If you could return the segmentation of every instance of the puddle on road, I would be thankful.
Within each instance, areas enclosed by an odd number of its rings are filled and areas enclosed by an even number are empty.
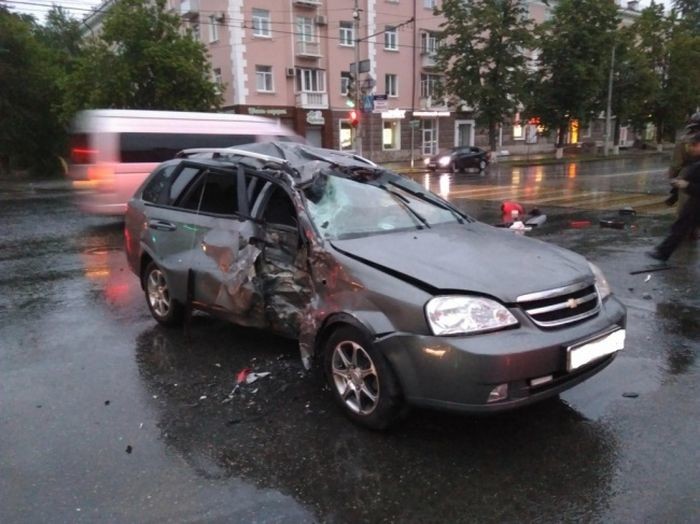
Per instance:
[[[663,383],[664,373],[657,360],[651,359],[618,355],[614,362],[600,373],[575,387],[561,394],[561,399],[587,419],[592,420],[598,420],[604,417],[613,403],[624,402],[643,402],[645,397],[659,389]],[[635,393],[639,396],[635,398],[626,398],[622,395],[626,393]]]

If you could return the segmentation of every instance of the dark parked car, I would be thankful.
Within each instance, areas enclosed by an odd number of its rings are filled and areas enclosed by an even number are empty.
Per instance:
[[[205,311],[236,323],[274,331],[297,339],[305,366],[320,361],[335,398],[353,421],[374,428],[386,427],[411,405],[475,412],[508,410],[550,397],[582,381],[604,368],[624,346],[626,313],[598,268],[573,252],[477,222],[417,184],[353,155],[296,144],[271,142],[226,150],[184,152],[184,157],[164,163],[153,172],[128,205],[125,228],[126,251],[131,269],[140,279],[152,316],[163,325],[180,325],[187,307]]]
[[[460,172],[470,168],[475,168],[483,171],[487,166],[489,162],[489,153],[481,148],[466,146],[462,146],[442,151],[435,155],[424,160],[425,166],[431,170],[448,170],[454,172]]]

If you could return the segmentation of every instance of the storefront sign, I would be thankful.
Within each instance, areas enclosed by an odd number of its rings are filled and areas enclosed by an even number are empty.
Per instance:
[[[414,117],[426,117],[428,118],[447,117],[451,116],[449,111],[416,111],[412,113]]]
[[[325,125],[325,118],[320,110],[315,110],[307,112],[306,122],[311,125]]]
[[[252,107],[248,107],[247,110],[248,114],[253,115],[264,116],[281,117],[285,117],[289,116],[286,108],[270,108]]]
[[[381,119],[404,119],[405,117],[406,110],[398,109],[393,109],[381,112]]]

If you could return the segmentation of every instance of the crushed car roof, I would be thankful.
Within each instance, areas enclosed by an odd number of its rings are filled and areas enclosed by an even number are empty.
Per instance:
[[[241,145],[232,148],[212,149],[188,149],[178,153],[178,157],[201,159],[208,158],[214,160],[234,162],[257,168],[264,166],[274,167],[288,173],[293,179],[293,185],[301,185],[312,180],[322,170],[330,168],[337,168],[353,170],[358,169],[382,169],[374,163],[355,154],[310,146],[292,142],[274,141]],[[279,159],[279,164],[274,160]]]

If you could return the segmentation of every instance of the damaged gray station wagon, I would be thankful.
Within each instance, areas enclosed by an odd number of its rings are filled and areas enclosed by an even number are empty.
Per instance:
[[[272,142],[219,150],[188,150],[157,167],[129,203],[124,231],[129,265],[140,279],[151,314],[163,325],[178,325],[191,310],[201,310],[245,326],[267,329],[298,340],[304,366],[320,362],[336,400],[353,421],[372,428],[386,428],[411,405],[471,412],[494,412],[522,406],[554,395],[590,377],[608,365],[624,345],[626,312],[598,268],[573,252],[477,222],[423,187],[357,156],[298,144]]]

